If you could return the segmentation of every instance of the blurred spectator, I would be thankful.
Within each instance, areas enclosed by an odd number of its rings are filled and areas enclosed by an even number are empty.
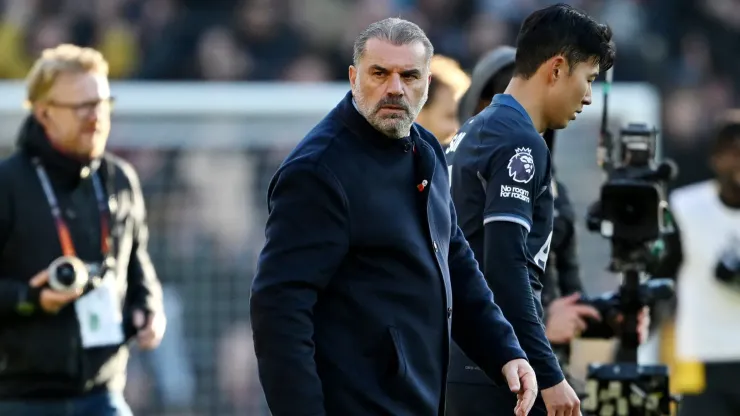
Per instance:
[[[243,46],[249,50],[255,61],[261,63],[255,67],[249,79],[258,80],[269,80],[280,76],[286,69],[293,57],[297,56],[303,49],[303,42],[297,31],[282,19],[285,13],[280,1],[266,0],[246,0],[236,9],[236,27]]]
[[[447,57],[440,55],[433,55],[431,62],[431,69],[432,79],[430,83],[428,99],[417,118],[417,122],[432,133],[445,148],[459,128],[458,113],[458,103],[471,83],[470,77],[462,70],[457,62]]]
[[[263,394],[257,378],[257,361],[253,353],[254,349],[251,329],[247,323],[239,322],[229,329],[219,342],[217,358],[218,378],[218,384],[224,395],[229,408],[233,409],[235,414],[256,416],[269,414],[267,408],[262,402]]]
[[[323,59],[316,54],[306,53],[294,60],[286,70],[282,78],[286,81],[299,82],[323,82],[330,81],[332,77],[331,69]]]
[[[227,28],[221,26],[208,29],[199,39],[197,47],[197,70],[199,77],[205,80],[223,81],[238,80],[247,78],[253,66],[253,61],[247,52],[240,49],[238,42],[231,31]]]

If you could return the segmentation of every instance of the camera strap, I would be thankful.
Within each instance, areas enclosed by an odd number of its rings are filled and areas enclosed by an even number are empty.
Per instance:
[[[53,190],[48,174],[38,159],[34,158],[32,161],[50,207],[55,224],[63,255],[77,257],[77,256],[68,226],[64,220],[56,197]],[[107,206],[105,193],[103,187],[102,182],[97,172],[93,172],[92,179],[99,211],[101,236],[101,249],[104,259],[110,255],[109,211]]]

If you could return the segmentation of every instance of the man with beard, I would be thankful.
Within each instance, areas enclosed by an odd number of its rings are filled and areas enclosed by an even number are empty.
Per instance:
[[[449,191],[449,182],[443,150],[434,136],[413,122],[427,98],[433,47],[424,32],[414,23],[391,17],[371,25],[355,40],[353,62],[349,69],[351,91],[295,148],[274,175],[268,190],[269,211],[265,245],[261,253],[251,295],[251,317],[260,377],[272,415],[444,415],[450,336],[486,374],[519,395],[508,411],[527,415],[536,394],[535,377],[508,322],[502,316],[457,223]]]
[[[740,368],[740,325],[737,320],[740,315],[740,111],[736,110],[724,115],[718,124],[716,137],[709,164],[715,173],[715,179],[677,189],[671,194],[669,201],[677,231],[667,241],[668,256],[657,275],[677,277],[677,309],[675,329],[676,337],[676,366],[672,382],[684,394],[679,409],[679,416],[707,415],[724,416],[740,414],[740,385],[737,381]]]

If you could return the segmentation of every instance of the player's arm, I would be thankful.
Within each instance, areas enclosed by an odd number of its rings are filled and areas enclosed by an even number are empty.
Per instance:
[[[679,271],[683,263],[683,250],[679,225],[670,213],[666,221],[666,226],[670,231],[661,238],[664,245],[665,254],[657,263],[656,269],[651,272],[654,277],[659,277],[676,279]]]
[[[541,190],[533,171],[530,179],[525,171],[517,174],[516,181],[509,172],[509,162],[521,148],[533,148],[527,137],[522,140],[507,140],[512,145],[503,145],[496,147],[487,163],[486,203],[483,214],[485,247],[483,265],[484,275],[495,296],[505,316],[514,328],[515,332],[535,371],[540,388],[544,390],[563,381],[564,377],[557,360],[546,337],[544,325],[540,320],[535,302],[540,302],[535,297],[530,282],[527,261],[527,237],[532,225],[533,208],[531,203]],[[536,168],[547,169],[545,161],[533,160]],[[544,246],[539,255],[547,256],[548,248]],[[512,166],[516,169],[524,166]]]
[[[527,357],[520,346],[513,329],[494,300],[492,293],[479,269],[478,264],[471,249],[458,225],[454,205],[450,203],[452,230],[448,260],[451,279],[454,310],[452,316],[452,337],[465,354],[471,359],[492,379],[498,382],[502,381],[501,369],[510,360]]]
[[[315,346],[312,338],[314,333],[313,310],[320,292],[327,286],[348,250],[349,244],[349,228],[346,198],[337,179],[330,171],[313,163],[301,162],[292,164],[281,169],[271,183],[268,191],[269,211],[265,234],[266,242],[259,259],[257,272],[253,282],[250,306],[254,343],[260,380],[273,415],[325,415],[323,393],[314,358]]]
[[[672,215],[666,220],[666,226],[671,231],[662,237],[665,255],[659,259],[654,269],[649,271],[654,278],[668,278],[676,280],[683,264],[684,260],[684,256],[680,230],[679,225]],[[650,331],[651,333],[662,327],[664,323],[671,321],[675,315],[675,298],[669,301],[661,301],[651,307],[650,316]]]

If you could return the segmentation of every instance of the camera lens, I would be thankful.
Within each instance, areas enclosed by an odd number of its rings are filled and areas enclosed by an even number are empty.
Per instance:
[[[76,273],[74,268],[70,263],[65,263],[60,265],[57,269],[56,274],[58,282],[65,286],[71,286],[75,281],[76,277]]]
[[[650,214],[645,205],[648,205],[643,201],[630,201],[626,200],[615,210],[616,217],[616,221],[627,226],[634,226],[639,225],[644,220],[646,216]]]

